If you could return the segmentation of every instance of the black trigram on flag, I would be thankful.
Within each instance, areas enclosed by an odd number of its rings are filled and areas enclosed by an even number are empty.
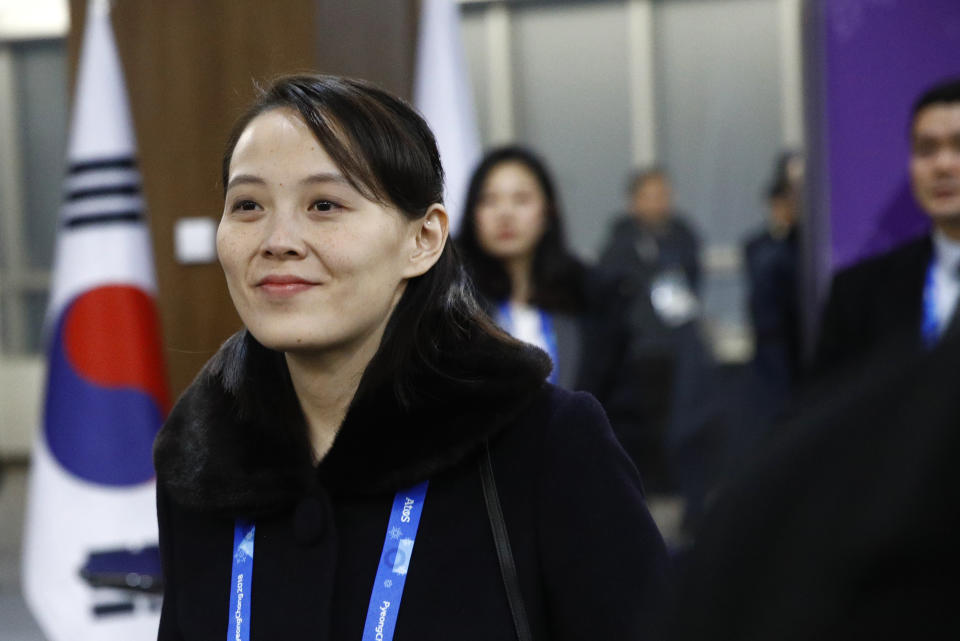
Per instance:
[[[143,222],[145,206],[141,189],[141,178],[134,158],[129,156],[70,163],[66,179],[62,223],[65,227],[74,228],[94,224],[125,223]]]

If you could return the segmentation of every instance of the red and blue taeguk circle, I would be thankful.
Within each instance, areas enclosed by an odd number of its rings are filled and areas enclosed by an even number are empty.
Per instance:
[[[89,290],[71,301],[60,316],[52,339],[45,413],[45,434],[50,450],[58,462],[71,473],[90,482],[112,486],[131,486],[153,478],[152,444],[169,408],[169,396],[162,354],[157,311],[152,297],[138,288],[124,285],[108,285]]]

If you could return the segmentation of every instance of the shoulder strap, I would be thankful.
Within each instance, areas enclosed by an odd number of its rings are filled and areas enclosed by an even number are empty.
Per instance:
[[[518,640],[529,641],[533,639],[520,588],[518,575],[512,551],[493,472],[489,443],[485,441],[484,450],[480,456],[480,473],[486,506],[505,588]]]

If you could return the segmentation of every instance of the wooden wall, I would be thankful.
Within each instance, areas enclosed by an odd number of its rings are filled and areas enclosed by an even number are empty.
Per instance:
[[[177,397],[222,341],[241,326],[229,298],[219,265],[180,265],[173,259],[173,229],[177,218],[203,216],[219,218],[222,202],[219,174],[221,152],[232,122],[254,96],[253,83],[289,72],[316,71],[367,78],[406,98],[411,92],[418,7],[414,0],[115,0],[112,18],[128,86],[153,237],[161,311],[172,394]],[[75,64],[84,19],[85,1],[71,0],[71,57]]]

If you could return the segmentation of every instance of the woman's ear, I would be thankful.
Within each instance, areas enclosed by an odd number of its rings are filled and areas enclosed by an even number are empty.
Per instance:
[[[443,204],[432,204],[424,216],[415,222],[414,249],[410,256],[409,266],[404,275],[407,279],[421,275],[430,269],[438,260],[445,246],[448,236],[449,219]]]

